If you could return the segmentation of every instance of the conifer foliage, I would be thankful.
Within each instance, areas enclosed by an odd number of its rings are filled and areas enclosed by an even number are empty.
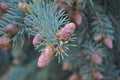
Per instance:
[[[13,54],[12,51],[17,50],[17,49],[22,50],[23,47],[27,45],[28,46],[26,47],[31,46],[27,44],[31,44],[34,46],[34,50],[38,53],[39,53],[39,57],[36,53],[36,56],[38,56],[37,61],[36,59],[34,60],[38,62],[36,64],[38,68],[46,70],[47,66],[49,68],[50,65],[56,61],[58,61],[58,63],[62,65],[62,70],[67,71],[73,73],[66,79],[73,80],[117,80],[119,78],[120,74],[119,70],[120,70],[119,60],[115,60],[118,58],[120,51],[120,45],[119,47],[120,42],[119,39],[120,19],[119,15],[120,11],[116,12],[116,11],[120,9],[117,4],[115,8],[111,3],[113,2],[114,3],[118,1],[116,0],[80,0],[0,0],[0,47],[1,49],[9,52],[10,51],[11,53],[10,56],[14,57],[18,60],[18,62],[23,58],[18,56],[22,55],[24,54],[18,54],[16,58],[16,54]],[[30,63],[32,65],[28,65],[33,69],[32,64]],[[41,71],[42,74],[46,71]],[[25,58],[26,53],[23,57]],[[34,52],[31,54],[34,54],[35,56]],[[38,79],[36,78],[36,80],[40,80]],[[120,1],[117,2],[120,3]],[[43,80],[42,77],[41,80]],[[48,80],[50,80],[49,77]],[[61,79],[62,80],[65,78]]]

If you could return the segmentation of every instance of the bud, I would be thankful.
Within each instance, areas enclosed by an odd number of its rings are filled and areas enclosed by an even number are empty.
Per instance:
[[[37,63],[38,67],[42,68],[48,65],[50,62],[52,58],[51,55],[47,54],[43,51],[40,56],[38,60],[38,65]]]
[[[67,41],[68,41],[72,33],[73,35],[74,32],[76,27],[74,23],[69,23],[67,24],[62,28],[59,30],[58,31],[56,34],[57,40],[64,41],[62,42]]]
[[[0,3],[0,9],[4,10],[5,11],[9,9],[9,5],[6,3]]]
[[[42,40],[39,36],[39,34],[36,34],[33,40],[33,44],[34,46],[39,44]]]
[[[103,75],[98,71],[94,71],[96,72],[93,72],[93,79],[102,80],[103,79]]]
[[[74,33],[76,27],[74,23],[71,22],[71,23],[66,24],[61,30],[62,32],[68,35],[70,35]]]
[[[99,35],[95,35],[93,38],[96,42],[101,41],[103,37],[103,35],[101,34],[97,34]]]
[[[82,21],[82,15],[80,13],[76,13],[73,18],[73,19],[77,26],[78,24],[78,26],[81,25]]]
[[[93,54],[92,54],[91,58],[91,62],[95,63],[96,64],[101,64],[102,62],[102,58],[100,54],[99,53],[95,53]]]
[[[109,37],[105,38],[103,40],[104,45],[110,49],[114,48],[113,47],[112,39]]]
[[[9,51],[12,47],[12,42],[10,42],[4,47],[3,48],[4,50]]]
[[[71,70],[72,66],[71,63],[67,62],[64,62],[62,66],[62,69],[66,71],[67,70]]]
[[[83,74],[81,78],[81,80],[87,80],[88,78],[88,74]]]
[[[0,37],[0,48],[6,47],[5,46],[7,42],[3,37]]]
[[[70,80],[79,80],[79,75],[76,73],[75,73],[71,75],[69,79]]]
[[[75,23],[75,24],[79,26],[80,25],[81,25],[83,19],[81,14],[79,13],[76,13],[69,15],[69,18],[73,20]]]
[[[18,6],[24,13],[29,13],[28,8],[29,8],[29,4],[27,3],[19,3]]]
[[[19,31],[17,26],[14,24],[8,24],[6,27],[6,31],[11,34],[14,35],[16,35],[18,32]]]
[[[12,42],[10,41],[11,39],[11,37],[7,36],[3,36],[3,37],[7,42],[3,48],[3,49],[8,51],[9,50],[10,50],[12,46]]]
[[[4,48],[9,46],[10,39],[11,38],[7,36],[4,36],[0,37],[0,48]]]
[[[47,45],[43,51],[42,51],[41,55],[38,60],[38,67],[40,67],[41,68],[46,66],[47,65],[48,65],[55,55],[56,51],[55,53],[55,49],[53,45]]]

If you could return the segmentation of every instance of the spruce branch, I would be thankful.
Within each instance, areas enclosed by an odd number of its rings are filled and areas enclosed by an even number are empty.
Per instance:
[[[69,20],[67,16],[67,15],[64,10],[58,10],[57,4],[56,6],[54,3],[55,2],[49,2],[41,1],[35,2],[34,0],[34,2],[30,4],[30,6],[29,10],[30,14],[26,16],[25,21],[25,23],[29,26],[25,29],[29,31],[32,36],[38,35],[38,39],[42,39],[42,42],[39,42],[36,46],[35,44],[36,49],[40,51],[44,51],[45,50],[40,48],[47,46],[45,45],[53,45],[55,47],[56,51],[56,56],[60,56],[59,57],[58,61],[60,62],[60,58],[64,59],[64,56],[67,56],[67,53],[66,53],[69,49],[70,46],[75,46],[75,45],[69,42],[75,41],[75,38],[71,35],[71,31],[69,34],[69,37],[68,34],[67,35],[68,36],[64,36],[65,37],[62,39],[65,39],[65,40],[63,42],[61,38],[63,37],[63,35],[61,35],[61,33],[64,34],[61,31],[65,31],[64,27],[67,24],[70,26],[72,25],[74,30],[75,26],[73,23],[70,23],[69,25]],[[68,37],[66,40],[65,38]],[[63,27],[62,29],[61,27]],[[70,29],[72,29],[71,27]],[[64,35],[65,35],[66,35],[65,33]],[[67,27],[66,28],[67,30]]]
[[[25,39],[25,26],[23,22],[24,20],[25,15],[26,17],[25,13],[24,13],[19,9],[18,5],[19,1],[18,2],[16,1],[13,1],[9,2],[10,7],[8,11],[7,10],[7,14],[6,12],[0,20],[0,24],[2,25],[0,25],[2,33],[0,33],[2,35],[5,35],[12,36],[11,42],[12,40],[13,44],[13,46],[12,44],[13,48],[23,47],[22,46],[24,45]],[[19,31],[14,34],[13,33],[12,35],[13,31],[8,31],[11,30],[17,31],[13,29],[15,29],[15,25],[17,27]],[[9,29],[8,27],[9,25]],[[4,31],[4,34],[3,33]]]
[[[101,12],[98,10],[97,9],[97,8],[94,4],[92,0],[90,0],[91,5],[94,12],[95,12],[95,16],[97,16],[92,20],[94,20],[91,25],[92,27],[92,33],[94,37],[94,39],[96,42],[102,40],[100,39],[108,37],[114,40],[114,32],[115,30],[112,24],[112,23],[107,15],[101,13],[103,13],[104,13],[104,10]]]

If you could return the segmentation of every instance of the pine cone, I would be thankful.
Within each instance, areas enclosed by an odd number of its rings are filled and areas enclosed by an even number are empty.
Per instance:
[[[55,48],[53,45],[47,45],[41,54],[41,55],[38,60],[38,67],[42,67],[40,68],[44,67],[50,63],[50,62],[54,57],[56,53]]]
[[[93,72],[93,79],[102,80],[103,79],[103,75],[98,71],[94,71],[96,72]]]
[[[10,41],[11,39],[11,37],[7,36],[3,36],[3,39],[4,37],[7,42],[8,42],[5,46],[5,47],[2,48],[7,51],[11,49],[12,45],[12,41]]]
[[[103,37],[103,35],[101,34],[97,34],[99,35],[95,35],[93,38],[96,42],[101,41]]]
[[[42,40],[39,36],[39,34],[36,34],[33,40],[33,44],[34,46],[39,44]]]
[[[0,37],[0,48],[6,47],[5,46],[7,42],[3,37]]]
[[[109,48],[112,49],[113,47],[113,43],[111,38],[109,37],[105,38],[103,40],[104,45]]]
[[[8,24],[6,27],[6,31],[11,34],[14,35],[16,35],[17,34],[19,30],[17,26],[14,24]]]
[[[40,56],[38,60],[38,67],[42,68],[48,65],[50,62],[52,58],[51,55],[47,54],[43,51]]]
[[[95,63],[96,64],[101,64],[102,62],[102,58],[100,54],[99,53],[95,53],[93,54],[92,54],[91,58],[91,62]]]
[[[0,3],[0,9],[4,10],[5,11],[9,9],[9,5],[6,3]]]
[[[73,35],[74,32],[76,27],[74,23],[69,23],[67,24],[62,28],[59,30],[58,31],[56,34],[57,40],[65,42],[66,41],[68,41],[72,33]]]
[[[9,46],[10,39],[11,38],[7,36],[4,36],[0,37],[0,48],[4,48]]]
[[[29,4],[27,3],[19,3],[18,6],[23,12],[29,14],[28,7],[29,9]]]
[[[81,80],[87,80],[88,78],[88,74],[83,74],[81,78]]]
[[[82,15],[79,13],[76,13],[72,14],[68,17],[71,19],[75,22],[76,25],[80,26],[82,23],[82,19],[83,21]]]
[[[69,79],[70,80],[79,80],[79,77],[77,73],[75,73],[71,75]]]
[[[61,30],[61,32],[65,34],[70,35],[74,33],[76,27],[74,23],[69,23],[65,25]]]
[[[72,66],[71,63],[67,62],[64,62],[62,66],[62,69],[65,70],[71,70]]]

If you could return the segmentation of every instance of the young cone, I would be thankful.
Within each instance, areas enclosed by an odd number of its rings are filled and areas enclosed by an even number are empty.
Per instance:
[[[10,41],[10,37],[6,36],[2,36],[1,38],[0,36],[0,48],[4,48],[9,46]]]
[[[73,35],[74,32],[76,27],[74,23],[69,23],[67,24],[56,33],[57,40],[64,41],[62,42],[67,41],[68,41],[72,33]]]
[[[83,74],[81,78],[81,80],[87,80],[88,78],[88,74]]]
[[[75,73],[71,75],[69,79],[70,80],[79,80],[79,77],[77,73]]]
[[[39,34],[36,34],[34,38],[32,43],[33,43],[34,46],[39,44],[42,40],[39,36]]]
[[[102,58],[100,54],[99,53],[96,53],[92,54],[91,58],[91,62],[97,64],[101,64],[102,62]]]
[[[54,57],[56,53],[55,49],[53,45],[47,45],[41,54],[41,55],[38,60],[38,67],[42,68],[43,67],[44,67],[50,63],[50,62]]]
[[[51,55],[47,54],[43,51],[40,56],[38,60],[38,67],[42,68],[48,65],[50,62],[52,58]]]
[[[2,48],[7,51],[11,50],[12,46],[12,42],[10,42],[4,47]]]
[[[103,35],[101,34],[97,34],[99,35],[95,35],[93,38],[96,42],[101,41],[103,37]]]
[[[113,48],[113,43],[111,38],[109,37],[105,38],[103,40],[104,45],[108,48],[111,49]]]
[[[9,5],[6,3],[0,3],[0,10],[1,8],[4,12],[5,11],[9,9]]]
[[[0,48],[6,47],[5,46],[7,42],[3,37],[0,37]]]
[[[29,4],[27,3],[19,3],[18,6],[23,12],[28,14],[29,13],[28,8],[29,8]]]
[[[71,63],[67,62],[64,62],[62,66],[62,69],[65,70],[71,70],[72,66]]]
[[[93,79],[98,80],[102,80],[103,79],[103,75],[98,71],[94,71],[96,72],[93,72]]]
[[[74,19],[74,21],[78,26],[81,25],[82,21],[82,15],[80,13],[76,13],[73,19]]]
[[[74,23],[71,22],[71,23],[66,24],[61,30],[62,32],[68,35],[70,35],[74,33],[76,27]]]
[[[82,23],[82,19],[83,21],[82,15],[79,13],[76,13],[72,14],[68,17],[71,19],[75,22],[76,25],[80,26]]]
[[[7,36],[3,36],[3,37],[7,42],[5,46],[4,48],[3,46],[3,49],[8,51],[9,50],[11,49],[12,45],[12,41],[10,41],[11,39],[11,37]]]
[[[11,34],[14,35],[16,35],[17,34],[19,30],[17,26],[14,24],[8,24],[6,27],[6,31]]]

